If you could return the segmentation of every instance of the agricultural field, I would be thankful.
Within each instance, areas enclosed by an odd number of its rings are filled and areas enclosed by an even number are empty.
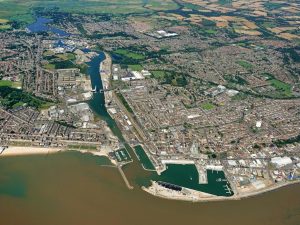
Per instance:
[[[175,9],[179,6],[171,0],[149,0],[145,1],[141,0],[131,0],[127,1],[119,0],[113,0],[109,1],[103,0],[82,0],[74,1],[70,0],[60,1],[44,1],[40,0],[36,1],[28,0],[29,1],[15,0],[2,0],[0,3],[0,13],[1,17],[7,19],[11,20],[15,20],[26,23],[32,22],[34,19],[32,15],[33,10],[37,7],[41,8],[50,9],[58,8],[58,11],[64,12],[77,13],[88,13],[86,14],[102,13],[123,14],[136,13],[151,12],[157,10],[170,10]]]
[[[9,20],[5,19],[0,19],[0,31],[11,29],[11,25],[9,24]]]

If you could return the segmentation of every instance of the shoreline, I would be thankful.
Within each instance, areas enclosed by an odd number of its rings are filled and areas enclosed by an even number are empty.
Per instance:
[[[153,196],[169,200],[192,202],[198,203],[199,202],[210,202],[234,200],[241,200],[257,196],[268,192],[275,191],[282,188],[292,185],[300,184],[300,180],[283,183],[274,185],[254,192],[246,193],[239,194],[228,197],[222,196],[218,196],[207,193],[186,188],[183,188],[191,194],[187,195],[159,186],[156,182],[152,181],[152,185],[148,187],[141,187],[142,190]],[[95,156],[100,156],[107,157],[115,167],[117,164],[107,156],[109,155],[105,152],[101,152],[84,150],[67,150],[62,148],[28,147],[13,146],[9,146],[0,154],[0,158],[3,157],[26,156],[33,155],[44,155],[53,154],[61,152],[75,151],[79,152],[83,154],[89,153]],[[131,185],[125,181],[126,186],[130,189],[134,189]]]
[[[218,196],[203,192],[199,191],[197,191],[185,188],[185,189],[190,190],[195,193],[197,193],[206,196],[204,197],[199,197],[191,195],[191,196],[180,195],[174,196],[158,193],[157,194],[157,190],[154,190],[150,188],[153,187],[154,182],[152,180],[152,185],[146,189],[143,185],[142,190],[153,196],[161,198],[168,200],[184,201],[189,202],[199,203],[202,202],[211,202],[228,201],[232,201],[241,200],[254,197],[270,192],[275,191],[288,186],[300,184],[300,180],[295,180],[297,181],[292,181],[285,183],[274,185],[270,187],[255,191],[255,192],[246,193],[235,195],[228,197],[222,196]]]
[[[12,146],[8,146],[8,147],[4,149],[0,155],[0,157],[20,156],[33,155],[37,155],[52,154],[64,151],[67,151],[62,148],[58,148],[42,147],[31,147]]]
[[[108,157],[108,153],[106,152],[83,150],[78,150],[61,148],[47,147],[40,147],[28,146],[24,147],[20,146],[9,146],[3,150],[0,154],[0,158],[3,157],[23,156],[36,155],[40,155],[55,154],[61,152],[69,152],[74,151],[79,152],[83,154],[89,153],[95,156],[103,156],[109,158],[110,161],[115,165],[116,163]]]

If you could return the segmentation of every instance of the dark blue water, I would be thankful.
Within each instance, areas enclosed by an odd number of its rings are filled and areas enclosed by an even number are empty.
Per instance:
[[[87,63],[89,67],[88,70],[88,75],[89,73],[91,79],[92,89],[96,88],[97,92],[93,93],[93,97],[92,98],[88,103],[93,112],[97,115],[103,120],[107,122],[108,125],[114,134],[118,137],[121,142],[125,142],[121,132],[118,128],[114,120],[111,118],[106,109],[105,102],[105,97],[103,92],[101,93],[97,91],[104,88],[103,87],[102,81],[100,75],[100,64],[105,58],[105,57],[104,53],[100,53],[97,57],[92,58],[92,60],[88,63]],[[90,51],[87,48],[86,51]]]
[[[35,23],[28,25],[27,29],[31,32],[33,33],[46,32],[51,32],[58,35],[62,37],[70,36],[71,34],[64,31],[60,29],[53,27],[49,26],[48,24],[52,22],[54,20],[50,19],[41,17],[38,17]]]

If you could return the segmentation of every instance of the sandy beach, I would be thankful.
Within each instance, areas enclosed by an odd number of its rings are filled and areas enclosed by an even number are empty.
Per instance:
[[[56,148],[52,148],[34,147],[22,147],[10,146],[4,150],[0,155],[0,157],[11,156],[26,155],[45,154],[51,154],[59,152],[63,150],[64,149]]]
[[[109,154],[110,150],[109,148],[102,148],[102,151],[94,151],[78,149],[79,150],[70,150],[62,148],[54,148],[34,147],[26,147],[12,146],[7,147],[9,148],[5,148],[5,149],[0,155],[0,157],[16,156],[29,155],[37,155],[52,154],[64,151],[76,151],[80,152],[84,154],[92,154],[96,156],[104,156],[108,157],[108,152]],[[117,162],[112,161],[112,163],[114,163],[115,164]]]

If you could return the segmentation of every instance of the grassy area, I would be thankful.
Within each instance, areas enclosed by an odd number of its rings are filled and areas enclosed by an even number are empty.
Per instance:
[[[21,105],[26,104],[29,106],[36,108],[41,108],[45,106],[50,103],[40,98],[38,98],[34,96],[19,89],[17,89],[7,86],[0,86],[0,105],[4,106],[6,108],[13,108]]]
[[[0,83],[0,87],[5,87],[3,86],[11,87],[13,82],[8,80],[1,80]]]
[[[5,30],[11,29],[11,25],[9,24],[9,20],[5,19],[1,19],[0,17],[0,31]]]
[[[178,5],[174,2],[176,1],[168,1],[154,0],[150,0],[147,5],[144,6],[147,8],[153,10],[174,10],[178,8]]]
[[[156,79],[160,81],[162,83],[166,84],[170,84],[174,86],[186,86],[188,83],[188,81],[185,75],[183,74],[178,73],[171,71],[153,70],[155,71],[151,71],[151,77]]]
[[[80,72],[84,74],[87,74],[88,69],[88,65],[84,63],[80,64],[76,64],[75,59],[76,59],[76,55],[72,53],[65,53],[55,54],[54,52],[50,51],[45,51],[43,54],[45,58],[48,61],[42,66],[46,69],[52,70],[55,69],[65,69],[76,68],[80,69]]]
[[[137,64],[133,65],[128,65],[128,68],[134,71],[139,71],[143,70],[143,67],[141,65]]]
[[[234,88],[234,85],[238,84],[239,85],[246,85],[249,83],[242,77],[237,75],[231,76],[233,75],[228,75],[224,77],[228,82],[228,85],[232,85]]]
[[[45,64],[43,67],[46,69],[50,69],[49,70],[55,69],[55,65],[53,64],[47,63],[49,64]]]
[[[253,67],[253,65],[252,64],[248,62],[243,60],[240,60],[236,62],[238,64],[248,70],[252,69]]]
[[[130,58],[136,60],[144,60],[145,58],[146,57],[142,54],[134,52],[124,49],[118,49],[116,50],[112,53],[119,55],[124,56],[128,58]]]
[[[200,106],[202,109],[207,110],[211,110],[215,108],[215,105],[211,103],[207,102],[206,103],[202,103]]]
[[[1,18],[6,19],[15,20],[27,24],[33,22],[34,18],[33,9],[38,7],[46,11],[52,8],[52,11],[55,7],[57,12],[79,13],[88,14],[102,13],[109,14],[118,14],[139,13],[150,12],[158,10],[173,10],[178,8],[178,5],[172,0],[149,0],[145,2],[140,0],[132,0],[128,1],[118,0],[75,0],[77,1],[69,0],[56,1],[48,0],[13,0],[15,1],[7,0],[0,0],[0,12]],[[148,4],[144,7],[146,2]]]
[[[0,24],[5,24],[9,22],[9,20],[5,19],[1,19],[0,17]]]
[[[280,93],[282,93],[280,94],[284,96],[282,97],[291,97],[292,95],[292,88],[290,84],[288,84],[276,79],[270,79],[269,81],[271,85],[272,86]]]
[[[201,7],[197,5],[190,3],[182,3],[183,6],[188,9],[198,10],[202,8]]]
[[[151,71],[152,76],[157,79],[163,79],[166,73],[165,71]]]
[[[15,82],[7,80],[0,80],[0,87],[10,87],[19,88],[21,87],[21,83],[19,82]]]
[[[243,93],[239,92],[241,93],[238,93],[238,94],[231,97],[232,100],[234,101],[238,101],[245,100],[247,98],[247,94]]]
[[[50,50],[46,50],[45,52],[44,50],[43,56],[52,56],[56,54],[54,52]]]
[[[124,106],[127,110],[129,112],[133,114],[134,114],[133,110],[132,109],[129,105],[125,98],[124,97],[121,93],[116,93],[117,96],[120,100]]]
[[[217,33],[217,30],[209,29],[205,29],[204,32],[208,34],[213,35]]]
[[[155,170],[155,168],[148,156],[145,152],[141,145],[134,147],[134,150],[136,154],[144,169],[149,170]]]
[[[11,29],[11,25],[9,24],[0,24],[0,32],[2,30],[6,30]]]
[[[62,54],[58,54],[55,56],[63,60],[75,60],[76,59],[75,54],[71,53],[66,53]]]

